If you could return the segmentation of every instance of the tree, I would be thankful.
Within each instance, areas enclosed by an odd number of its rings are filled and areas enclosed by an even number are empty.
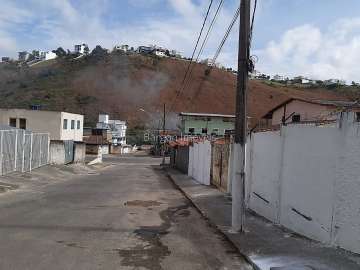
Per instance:
[[[103,48],[99,45],[98,45],[92,50],[91,54],[92,56],[99,57],[105,56],[107,54],[107,50]]]
[[[84,48],[84,54],[87,55],[89,54],[89,50],[90,51],[88,46],[86,45]]]
[[[58,49],[51,51],[57,55],[57,57],[62,58],[60,57],[65,57],[67,54],[65,50],[61,47],[58,48]]]

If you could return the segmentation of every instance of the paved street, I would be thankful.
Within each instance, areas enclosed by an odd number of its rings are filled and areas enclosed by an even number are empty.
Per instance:
[[[0,195],[0,269],[9,270],[13,269],[20,270],[51,270],[132,269],[169,269],[173,270],[188,269],[251,269],[233,247],[207,223],[183,195],[164,174],[158,165],[162,160],[146,156],[138,155],[124,157],[116,156],[108,157],[104,162],[112,165],[101,169],[94,173],[84,173],[75,177],[47,185],[39,185],[20,193],[14,192]]]

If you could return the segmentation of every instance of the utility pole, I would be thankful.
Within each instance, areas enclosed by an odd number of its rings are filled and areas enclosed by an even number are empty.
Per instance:
[[[240,21],[239,38],[238,61],[237,87],[236,102],[235,136],[234,141],[234,154],[233,167],[235,171],[232,186],[232,230],[235,232],[244,232],[245,212],[245,148],[247,132],[247,110],[246,110],[248,75],[249,45],[250,17],[250,0],[240,0]]]
[[[165,136],[165,132],[166,116],[166,105],[164,102],[163,107],[163,136]],[[162,156],[163,154],[162,164],[165,165],[165,142],[163,142],[162,147]]]

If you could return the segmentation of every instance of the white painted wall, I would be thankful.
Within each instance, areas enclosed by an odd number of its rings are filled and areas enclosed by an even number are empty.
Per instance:
[[[194,178],[198,182],[205,185],[210,185],[210,177],[211,155],[211,145],[209,141],[195,143],[191,146],[189,146],[189,160],[188,175]]]
[[[356,122],[353,113],[344,114],[341,123],[328,126],[317,127],[309,125],[291,125],[282,128],[280,132],[267,132],[253,134],[248,144],[249,148],[247,152],[247,184],[248,206],[257,213],[294,231],[311,238],[355,252],[360,253],[360,123]]]
[[[283,155],[284,155],[282,170],[281,185],[281,204],[280,223],[285,226],[299,233],[320,241],[326,242],[330,242],[330,237],[332,214],[332,206],[337,154],[337,146],[339,135],[339,129],[335,127],[320,127],[295,125],[282,128],[283,137],[285,142]],[[294,211],[299,212],[312,219],[311,222]]]
[[[64,112],[61,112],[60,140],[67,140],[82,141],[83,139],[83,132],[84,116],[82,115]],[[64,120],[67,119],[67,127],[65,130],[64,125]],[[72,128],[71,123],[73,120],[75,124],[74,128]],[[78,121],[80,121],[80,128],[78,128]]]
[[[248,182],[250,195],[249,193],[249,207],[261,215],[272,221],[276,222],[278,214],[277,211],[279,207],[279,186],[282,140],[279,130],[276,132],[256,133],[252,135],[251,141],[247,144],[251,146],[250,149],[252,157],[252,162],[248,159],[247,163],[249,164],[248,169],[249,170],[247,174],[253,180]]]
[[[332,244],[355,252],[360,253],[360,123],[358,122],[354,124],[354,116],[349,114],[344,116],[342,124],[342,130],[340,130],[339,143],[340,148],[338,154],[336,168],[336,176],[334,200],[334,218],[333,227]]]

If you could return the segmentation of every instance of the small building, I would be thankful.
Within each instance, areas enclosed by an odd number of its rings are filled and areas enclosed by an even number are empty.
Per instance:
[[[325,86],[342,85],[346,85],[346,81],[337,79],[331,79],[327,80],[324,80],[323,82]]]
[[[182,58],[181,52],[179,52],[175,50],[170,50],[169,53],[171,57],[178,58]]]
[[[159,48],[155,49],[152,51],[153,54],[159,57],[167,57],[166,50],[162,49],[157,49]]]
[[[109,130],[109,131],[111,135],[111,143],[115,145],[126,145],[126,134],[127,126],[125,121],[117,120],[113,120],[109,119],[109,115],[105,114],[100,114],[99,117],[99,121],[96,126],[97,129],[100,129]]]
[[[285,80],[284,76],[282,76],[277,74],[273,76],[273,80],[276,81],[284,81]]]
[[[41,52],[40,53],[40,59],[43,60],[48,60],[55,59],[57,56],[54,52],[50,51],[43,51]]]
[[[10,57],[2,57],[1,60],[1,62],[3,62],[7,63],[11,61]]]
[[[130,50],[129,45],[115,45],[113,51],[120,51],[125,53],[129,51]]]
[[[304,78],[301,79],[301,84],[309,84],[310,83],[310,79]]]
[[[204,64],[210,67],[220,67],[220,64],[216,62],[212,61],[214,60],[212,59],[207,58],[207,59],[202,60],[200,63]]]
[[[84,43],[82,44],[74,45],[74,53],[83,54],[87,53],[86,52],[87,49],[88,51],[88,45]]]
[[[188,135],[207,135],[222,136],[230,133],[234,130],[235,126],[235,116],[233,115],[218,114],[198,113],[190,113],[182,112],[179,114],[181,121],[181,133]]]
[[[151,54],[154,50],[155,49],[151,46],[139,46],[137,50],[138,53],[143,54]]]
[[[26,51],[20,51],[22,52],[18,52],[18,61],[24,62],[28,60],[30,57],[30,53],[29,53]]]
[[[264,115],[263,119],[267,120],[268,125],[278,125],[284,123],[308,122],[323,121],[331,121],[336,120],[336,116],[337,112],[342,111],[349,111],[360,112],[360,104],[356,102],[345,101],[321,100],[310,100],[295,98],[291,98],[280,104]]]
[[[83,130],[84,116],[77,114],[64,112],[36,110],[18,109],[0,109],[0,124],[7,125],[18,128],[30,130],[33,132],[50,133],[50,140],[64,140],[83,141]]]

